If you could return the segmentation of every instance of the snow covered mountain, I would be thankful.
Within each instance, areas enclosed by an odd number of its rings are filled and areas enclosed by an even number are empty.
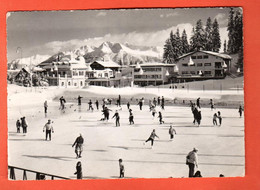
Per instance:
[[[49,55],[42,55],[36,54],[38,55],[30,56],[32,57],[22,58],[16,59],[8,63],[8,70],[13,70],[20,69],[24,67],[28,67],[32,66],[32,67],[37,65],[44,61],[50,57]]]

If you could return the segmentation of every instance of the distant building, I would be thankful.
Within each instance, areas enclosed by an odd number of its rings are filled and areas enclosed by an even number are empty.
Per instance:
[[[204,79],[221,79],[225,77],[226,73],[230,71],[231,63],[231,58],[229,55],[208,51],[203,51],[199,51],[193,52],[183,55],[179,57],[177,62],[176,63],[176,67],[175,71],[177,72],[176,80],[179,81],[206,80]]]
[[[145,63],[143,64],[138,64],[134,66],[132,66],[133,68],[132,76],[134,84],[137,85],[143,86],[154,85],[154,86],[163,84],[170,83],[174,74],[174,70],[175,64],[155,63]]]

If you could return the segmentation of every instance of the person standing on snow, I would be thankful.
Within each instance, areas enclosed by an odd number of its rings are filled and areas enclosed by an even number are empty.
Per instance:
[[[80,136],[76,138],[76,139],[73,145],[72,146],[72,147],[76,146],[75,147],[76,158],[81,158],[81,154],[83,150],[83,147],[84,139],[80,133]]]
[[[54,133],[53,127],[51,123],[51,122],[50,118],[47,123],[44,125],[43,131],[44,133],[46,129],[46,142],[48,137],[49,135],[49,139],[51,142],[51,133]]]

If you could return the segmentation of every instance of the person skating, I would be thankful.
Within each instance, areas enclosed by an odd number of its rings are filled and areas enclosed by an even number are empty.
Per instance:
[[[199,97],[196,102],[198,108],[201,108],[200,103],[200,97]]]
[[[161,102],[161,100],[159,96],[157,99],[158,106],[160,106]]]
[[[51,133],[54,133],[53,127],[51,123],[51,122],[50,118],[46,124],[45,124],[43,128],[43,132],[47,131],[46,132],[46,142],[48,137],[49,135],[49,139],[51,142]]]
[[[142,111],[143,102],[141,98],[138,103],[140,111],[141,109]]]
[[[156,108],[157,102],[155,97],[154,96],[153,103]]]
[[[210,103],[209,103],[211,107],[211,110],[215,109],[214,108],[214,103],[212,99],[210,99]]]
[[[27,133],[27,129],[28,125],[24,116],[23,118],[22,116],[21,120],[21,124],[23,131],[23,133]]]
[[[146,142],[151,141],[151,147],[153,147],[153,142],[154,144],[155,137],[160,138],[156,135],[155,130],[154,128],[150,136],[144,143],[144,146]]]
[[[219,110],[218,112],[218,116],[217,116],[219,120],[219,126],[221,126],[222,122],[221,112]]]
[[[130,125],[133,124],[134,124],[134,120],[133,120],[134,118],[131,108],[129,111],[129,121]],[[130,110],[131,110],[131,111],[130,112]]]
[[[152,115],[154,119],[156,112],[156,111],[155,107],[153,107],[152,110]]]
[[[47,110],[48,108],[47,99],[44,103],[44,109],[45,117],[47,117]]]
[[[121,107],[121,95],[119,95],[118,98],[118,106]]]
[[[196,106],[194,106],[192,107],[193,111],[192,109],[193,117],[194,117],[193,124],[195,125],[197,120],[198,114],[198,110]]]
[[[214,113],[213,118],[213,125],[217,125],[217,115],[218,114]]]
[[[243,109],[241,105],[240,106],[238,111],[241,119],[242,116],[243,110]]]
[[[71,146],[74,147],[75,145],[75,152],[77,157],[75,158],[81,158],[81,154],[83,150],[83,147],[84,139],[80,133],[80,136],[76,138],[76,139],[73,145]]]
[[[93,109],[92,102],[93,101],[89,100],[88,105],[89,105],[89,109],[87,109],[93,111]]]
[[[174,134],[177,134],[176,131],[172,126],[171,124],[169,129],[170,139],[173,140],[174,136]]]
[[[119,161],[119,165],[120,173],[119,178],[124,178],[125,169],[124,168],[123,161],[120,157]]]
[[[96,109],[99,110],[99,104],[98,100],[95,101]]]
[[[17,133],[21,133],[20,132],[21,123],[19,119],[16,121],[16,122]]]
[[[78,104],[80,107],[81,103],[81,99],[84,98],[79,95],[77,99],[78,99]]]
[[[59,98],[60,102],[60,109],[63,110],[65,109],[65,105],[66,101],[64,97],[62,95],[60,99]]]
[[[111,117],[116,119],[116,127],[119,126],[120,126],[120,120],[119,122],[120,118],[118,111],[116,109],[116,111],[113,117]]]
[[[158,113],[159,115],[158,116],[160,124],[164,123],[164,121],[162,119],[162,115],[160,111]]]
[[[199,127],[201,122],[202,116],[201,115],[201,111],[198,111],[196,119],[198,124]]]
[[[103,111],[102,111],[104,115],[104,120],[108,120],[107,121],[109,120],[109,111],[113,111],[111,110],[106,107],[104,107]]]
[[[74,175],[77,175],[77,179],[82,179],[82,166],[80,161],[78,161],[76,165],[76,173],[75,171]]]
[[[130,108],[130,104],[131,103],[127,102],[127,107],[128,111]]]
[[[161,103],[161,107],[163,111],[164,109],[165,103],[164,96],[162,96]]]
[[[191,152],[190,151],[186,157],[186,164],[188,165],[189,169],[189,177],[193,177],[194,175],[194,173],[195,165],[198,169],[198,157],[197,155],[198,149],[194,148]]]

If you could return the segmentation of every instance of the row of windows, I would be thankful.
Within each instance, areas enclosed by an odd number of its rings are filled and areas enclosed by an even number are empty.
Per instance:
[[[144,72],[158,72],[162,71],[162,68],[142,68]],[[135,72],[139,72],[141,70],[139,69],[135,69]]]
[[[183,76],[184,75],[189,74],[194,74],[192,75],[198,74],[199,76],[200,72],[201,71],[182,71]],[[210,75],[213,73],[210,71],[206,71],[202,72],[204,75]]]
[[[210,57],[207,55],[200,55],[196,56],[191,56],[192,59],[208,59]]]
[[[69,80],[67,84],[68,86],[72,86],[72,84]],[[65,82],[61,82],[61,86],[65,86]],[[83,81],[80,81],[80,86],[83,86]],[[75,81],[74,86],[78,86],[78,85]]]
[[[134,75],[134,78],[137,79],[160,79],[163,77],[160,75]]]
[[[215,62],[215,66],[217,67],[221,67],[221,62]],[[203,63],[196,63],[197,67],[202,67],[203,65]],[[213,64],[209,63],[204,63],[204,66],[210,66]],[[182,66],[184,67],[188,67],[188,64],[187,63],[183,63]],[[189,66],[195,66],[195,64],[191,65]]]

